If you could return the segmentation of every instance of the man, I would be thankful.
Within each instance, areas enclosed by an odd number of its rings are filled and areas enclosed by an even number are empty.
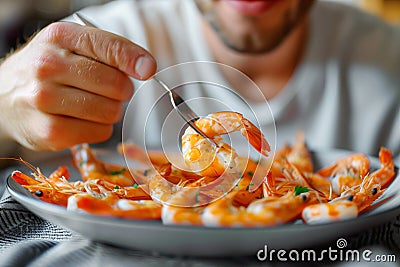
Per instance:
[[[187,1],[116,1],[101,7],[89,8],[81,12],[102,28],[102,30],[66,22],[54,23],[37,34],[28,44],[4,61],[0,67],[0,132],[3,140],[14,140],[32,150],[60,150],[82,142],[94,143],[107,140],[111,135],[114,124],[122,118],[123,104],[132,96],[134,88],[128,76],[138,80],[148,80],[158,70],[164,69],[175,64],[193,61],[216,61],[232,67],[244,73],[256,83],[271,107],[277,130],[277,146],[292,141],[298,130],[303,130],[311,149],[343,148],[376,155],[380,146],[386,146],[398,156],[400,149],[400,54],[398,47],[400,40],[400,30],[355,9],[335,4],[308,0],[230,1],[213,1],[209,0]],[[220,73],[256,110],[261,100],[254,91],[236,84],[233,75]],[[274,126],[270,122],[260,126],[269,130]]]
[[[222,76],[258,112],[267,98],[276,123],[269,120],[259,122],[266,133],[276,125],[278,146],[293,141],[298,130],[303,130],[311,149],[344,148],[375,155],[383,144],[399,156],[400,142],[400,48],[400,29],[388,25],[376,18],[349,7],[331,3],[302,0],[236,1],[145,0],[141,1],[114,1],[109,4],[83,10],[82,14],[101,27],[101,30],[65,22],[53,24],[40,32],[24,47],[6,59],[0,66],[0,125],[1,153],[6,154],[6,146],[15,141],[30,149],[41,150],[59,150],[83,142],[94,143],[104,141],[110,137],[114,123],[120,120],[123,113],[123,103],[132,97],[134,87],[128,77],[141,80],[149,79],[158,70],[163,70],[178,63],[193,62],[216,61],[244,72],[257,84],[263,95],[237,81],[237,72],[218,72],[218,69],[196,68],[188,74]],[[12,218],[3,227],[3,244],[19,243],[10,257],[3,257],[5,262],[30,261],[56,266],[69,260],[59,251],[66,251],[69,258],[77,250],[81,259],[83,254],[86,261],[74,261],[87,265],[91,258],[97,262],[134,263],[136,253],[117,252],[115,248],[106,248],[85,240],[73,243],[53,242],[69,238],[69,233],[62,230],[49,230],[48,224],[42,224],[11,211],[8,202],[4,202],[4,218]],[[136,94],[127,111],[136,119],[145,120],[148,114],[141,111],[159,99],[152,89],[135,80]],[[363,234],[357,239],[356,248],[372,240],[389,240],[384,236],[376,237],[376,233],[398,233],[395,220],[392,228],[372,229],[370,235]],[[132,121],[133,135],[144,131]],[[156,115],[155,125],[163,125],[163,119]],[[36,242],[22,243],[17,240],[32,239],[33,234]],[[150,134],[157,137],[162,133],[159,129]],[[37,251],[20,257],[19,253],[27,251]],[[172,82],[177,77],[163,77]],[[273,136],[269,132],[266,137],[270,141]],[[13,151],[19,157],[20,151]],[[189,65],[179,65],[183,69]]]

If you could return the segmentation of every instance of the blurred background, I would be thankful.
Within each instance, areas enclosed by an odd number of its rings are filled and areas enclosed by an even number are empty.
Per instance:
[[[0,0],[0,58],[4,57],[8,52],[20,44],[22,44],[36,31],[42,28],[52,22],[63,18],[75,11],[89,5],[102,4],[113,0]],[[356,6],[382,17],[386,20],[400,25],[400,0],[335,0],[337,1]]]
[[[23,43],[35,32],[52,22],[59,20],[69,15],[73,12],[86,6],[106,3],[112,0],[0,0],[0,58],[5,56],[10,50]]]

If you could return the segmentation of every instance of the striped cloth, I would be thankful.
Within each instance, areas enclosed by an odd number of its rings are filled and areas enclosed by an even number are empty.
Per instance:
[[[160,266],[160,264],[167,266],[187,265],[192,266],[260,266],[256,256],[225,259],[219,258],[201,258],[169,256],[159,254],[116,247],[88,240],[80,235],[62,227],[53,224],[35,215],[26,209],[12,198],[7,191],[3,192],[5,185],[1,185],[2,197],[0,203],[0,267],[5,266],[15,267],[22,266],[38,266],[42,267],[49,266],[53,267],[76,266]],[[348,242],[347,248],[354,249],[368,248],[375,254],[387,255],[391,254],[396,255],[396,260],[400,262],[400,215],[398,217],[388,222],[362,233],[346,238]],[[327,262],[328,265],[353,266],[367,266],[367,262]],[[272,262],[273,266],[286,266],[285,262]],[[314,250],[321,250],[325,247],[332,246],[332,242],[324,246],[320,246]],[[398,266],[397,263],[387,263],[383,266]],[[262,266],[267,266],[269,262],[263,262]],[[375,261],[371,266],[378,266]],[[315,266],[321,265],[318,261]],[[304,265],[310,266],[310,262]]]

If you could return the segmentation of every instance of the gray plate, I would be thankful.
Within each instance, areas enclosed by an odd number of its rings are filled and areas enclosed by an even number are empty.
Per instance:
[[[56,224],[73,230],[91,239],[119,246],[176,255],[209,256],[233,256],[254,255],[266,245],[271,249],[284,249],[316,247],[320,244],[333,241],[349,234],[353,234],[389,220],[400,213],[400,195],[399,191],[400,185],[399,173],[396,168],[397,174],[394,181],[377,202],[381,205],[367,213],[363,214],[357,218],[341,222],[310,226],[299,222],[274,227],[253,229],[247,228],[234,229],[181,226],[166,226],[158,221],[146,221],[101,217],[67,211],[65,208],[43,202],[35,197],[9,177],[7,181],[7,188],[12,196],[19,202],[35,214]],[[317,168],[327,165],[350,152],[334,150],[336,151],[314,152],[313,156]],[[71,166],[71,156],[65,154],[36,164],[35,165],[40,167],[44,174],[48,174],[61,164]],[[102,159],[112,162],[120,163],[124,161],[120,156],[96,151]],[[379,168],[379,161],[375,158],[371,158],[371,168]],[[74,177],[79,177],[74,169],[70,166],[70,171]]]

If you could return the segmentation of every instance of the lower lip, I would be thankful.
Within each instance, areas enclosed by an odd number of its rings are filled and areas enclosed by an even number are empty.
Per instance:
[[[263,0],[265,1],[258,0],[254,1],[244,0],[227,0],[227,1],[231,6],[242,14],[248,16],[256,16],[260,15],[268,10],[279,1],[273,0]]]

